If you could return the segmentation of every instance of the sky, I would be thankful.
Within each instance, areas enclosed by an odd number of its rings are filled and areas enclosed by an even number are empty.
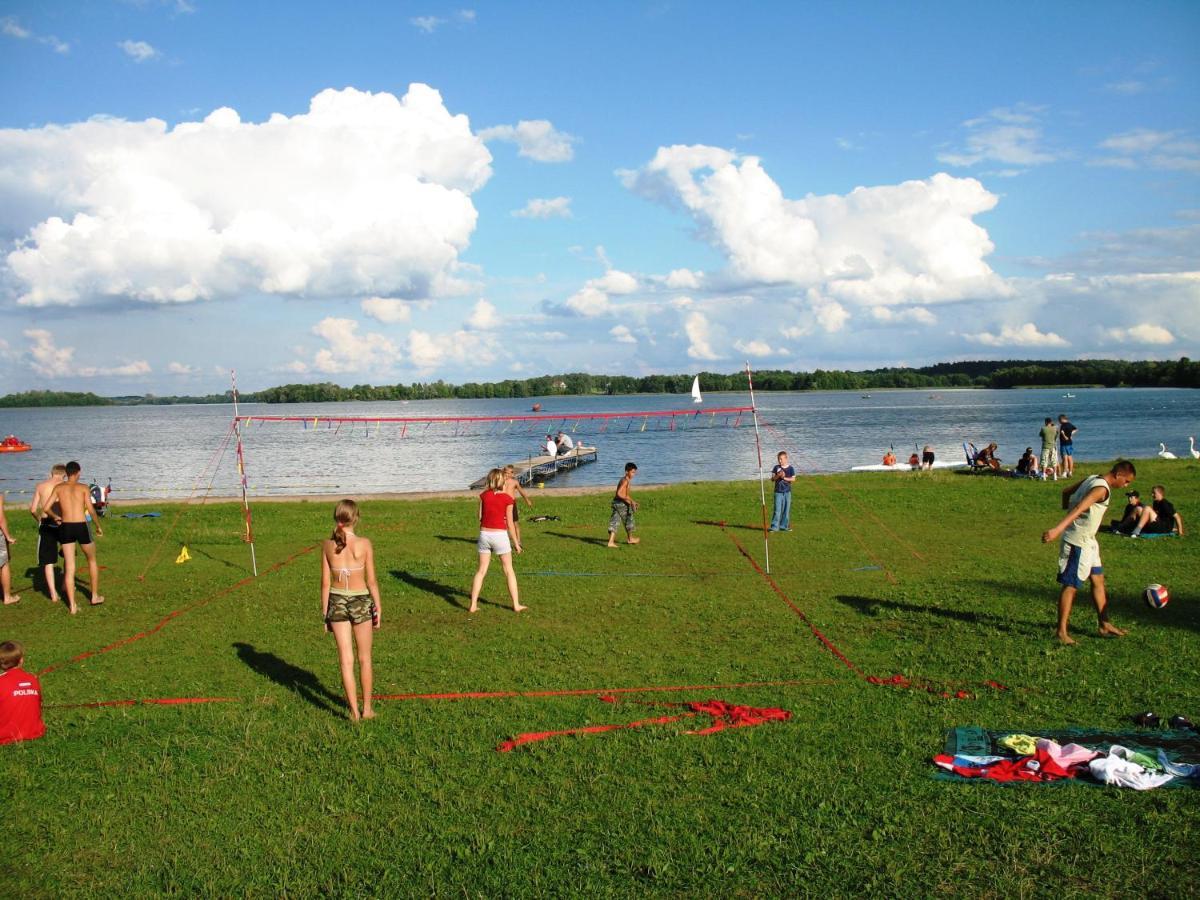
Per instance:
[[[570,371],[632,375],[755,368],[868,368],[967,359],[1171,359],[1200,353],[1200,3],[1075,2],[986,4],[613,2],[604,4],[134,0],[0,2],[0,393],[42,388],[121,395],[221,393],[233,368],[244,391],[297,381],[367,383],[488,381]]]

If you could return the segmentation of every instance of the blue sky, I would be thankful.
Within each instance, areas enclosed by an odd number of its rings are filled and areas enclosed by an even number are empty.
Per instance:
[[[760,368],[868,367],[963,358],[1196,357],[1200,343],[1200,7],[1193,3],[922,4],[622,3],[549,9],[545,4],[325,3],[254,4],[172,0],[0,3],[0,242],[0,391],[46,388],[120,393],[221,391],[232,366],[249,389],[295,380],[386,383],[421,379],[488,380],[570,370],[631,373]]]

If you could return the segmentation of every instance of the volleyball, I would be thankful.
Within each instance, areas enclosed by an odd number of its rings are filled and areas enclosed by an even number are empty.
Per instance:
[[[1158,584],[1150,584],[1145,588],[1143,596],[1147,605],[1154,609],[1163,609],[1168,603],[1170,598],[1168,590],[1165,586]]]

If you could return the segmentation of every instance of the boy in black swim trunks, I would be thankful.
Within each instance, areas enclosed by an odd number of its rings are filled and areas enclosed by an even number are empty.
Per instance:
[[[55,486],[48,499],[47,504],[52,516],[58,523],[58,541],[62,544],[65,562],[64,583],[70,614],[78,613],[75,598],[75,558],[76,544],[80,547],[88,561],[91,589],[91,606],[103,604],[105,598],[98,593],[98,566],[95,549],[85,516],[89,513],[95,525],[97,538],[103,535],[98,515],[92,503],[90,492],[87,487],[79,483],[81,467],[78,462],[72,461],[67,463],[65,468],[67,480]],[[53,512],[56,501],[59,505],[60,513]]]
[[[39,522],[37,552],[39,569],[44,573],[49,600],[53,603],[59,602],[55,567],[59,556],[58,526],[53,514],[60,511],[54,508],[48,499],[54,488],[65,480],[66,466],[60,463],[52,466],[49,477],[36,486],[29,510],[35,521]]]

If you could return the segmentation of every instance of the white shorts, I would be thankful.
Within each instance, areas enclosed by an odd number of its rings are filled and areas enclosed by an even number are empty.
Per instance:
[[[1057,581],[1064,586],[1080,588],[1094,575],[1103,575],[1103,571],[1098,542],[1094,540],[1081,547],[1061,541]]]
[[[477,545],[479,554],[490,553],[498,555],[511,554],[512,550],[509,536],[507,531],[487,530],[480,530]]]

